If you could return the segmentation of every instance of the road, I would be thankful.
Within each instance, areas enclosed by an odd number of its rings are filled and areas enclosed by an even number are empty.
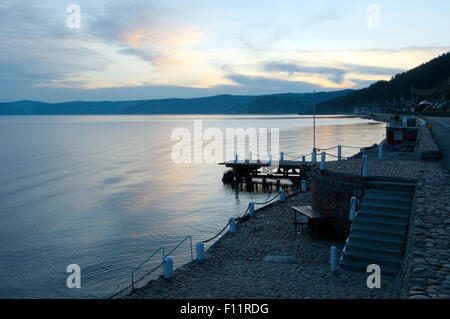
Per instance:
[[[433,137],[438,145],[439,148],[443,155],[442,163],[446,168],[450,170],[450,140],[449,142],[450,136],[450,118],[428,117],[427,116],[427,120],[433,124],[432,133]]]

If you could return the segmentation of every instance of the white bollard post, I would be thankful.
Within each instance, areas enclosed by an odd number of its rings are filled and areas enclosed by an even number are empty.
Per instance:
[[[235,233],[236,231],[236,229],[235,218],[231,217],[229,220],[230,221],[229,228],[229,232],[231,233]]]
[[[280,161],[284,161],[284,154],[282,151],[280,154]]]
[[[363,155],[363,170],[362,175],[363,177],[367,177],[368,175],[368,157],[367,155]]]
[[[313,165],[317,163],[316,154],[316,150],[314,147],[312,154],[312,163]]]
[[[331,254],[330,259],[331,267],[330,267],[332,272],[336,272],[337,268],[337,250],[336,246],[332,246],[331,249]]]
[[[338,161],[341,161],[342,157],[342,146],[340,145],[338,145]]]
[[[323,152],[321,154],[321,161],[320,170],[323,171],[325,170],[325,158],[326,154],[327,153]]]
[[[165,279],[169,279],[172,276],[173,272],[173,261],[170,257],[166,257],[164,260],[163,267],[163,275]]]
[[[302,157],[302,164],[306,164],[306,158],[304,154]]]
[[[249,161],[252,161],[252,152],[249,152]]]
[[[197,260],[199,261],[204,260],[204,246],[203,242],[200,242],[196,243],[196,250]]]
[[[383,144],[380,144],[379,147],[379,160],[382,160],[383,158]]]
[[[254,202],[250,202],[249,207],[249,213],[250,217],[253,217],[254,215]]]
[[[301,188],[302,192],[307,192],[307,187],[306,180],[302,180],[301,184]]]
[[[285,191],[284,190],[280,190],[280,202],[284,202],[285,198]]]
[[[235,162],[237,165],[238,161],[238,154],[235,154]]]
[[[355,219],[356,215],[356,205],[357,201],[356,197],[352,197],[351,200],[351,204],[350,202],[351,207],[350,209],[350,213],[349,217],[350,221],[353,221]]]

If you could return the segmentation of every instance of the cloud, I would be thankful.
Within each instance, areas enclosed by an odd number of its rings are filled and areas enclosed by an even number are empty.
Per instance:
[[[296,64],[288,63],[270,62],[265,65],[265,69],[269,71],[286,72],[290,75],[297,73],[318,74],[323,75],[334,82],[339,84],[342,83],[344,75],[348,72],[345,69],[328,67],[319,67],[297,66]]]
[[[52,18],[46,7],[31,1],[18,2],[6,1],[0,8],[0,20],[2,24],[0,30],[0,37],[2,44],[0,48],[0,82],[2,86],[17,90],[22,90],[28,86],[61,85],[66,81],[66,85],[74,84],[73,79],[84,77],[84,72],[99,71],[105,70],[111,62],[105,56],[86,46],[79,34],[65,26],[63,18],[60,24]]]
[[[155,1],[149,1],[147,2],[139,2],[132,5],[122,5],[110,6],[104,15],[91,23],[88,31],[101,41],[117,46],[119,48],[118,52],[122,54],[131,55],[150,63],[156,67],[164,67],[170,65],[178,65],[182,62],[183,58],[173,54],[177,49],[182,48],[186,49],[197,44],[202,40],[204,33],[190,25],[188,22],[179,17],[185,14],[180,9],[162,6]],[[120,19],[116,18],[120,15]]]

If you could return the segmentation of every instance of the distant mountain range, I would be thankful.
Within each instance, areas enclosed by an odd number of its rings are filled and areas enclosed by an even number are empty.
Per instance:
[[[58,103],[48,103],[32,101],[23,101],[0,103],[0,115],[65,115],[88,114],[278,114],[311,113],[314,105],[314,97],[312,93],[303,93],[299,94],[289,93],[272,95],[254,96],[222,95],[199,98],[191,98],[187,99],[179,98],[151,100],[123,101],[107,101],[95,102],[77,101]],[[353,90],[343,90],[331,92],[317,92],[315,98],[317,103],[347,95]]]
[[[425,99],[440,100],[450,99],[450,51],[440,56],[409,71],[393,76],[390,81],[379,81],[366,88],[320,103],[317,107],[318,113],[353,112],[353,107],[381,106],[385,106],[411,102],[414,95],[415,104]]]

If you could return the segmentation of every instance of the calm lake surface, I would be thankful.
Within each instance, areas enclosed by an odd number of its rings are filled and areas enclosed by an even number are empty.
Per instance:
[[[280,151],[302,155],[312,151],[312,118],[304,116],[214,116],[189,115],[181,116],[6,116],[0,117],[0,283],[0,298],[101,298],[109,296],[130,283],[131,271],[162,245],[170,249],[188,235],[192,235],[194,244],[215,235],[226,223],[229,217],[242,215],[250,200],[263,201],[274,194],[240,193],[237,199],[233,190],[221,182],[224,167],[216,164],[174,164],[171,159],[171,151],[176,142],[171,140],[172,130],[181,126],[193,131],[194,120],[203,120],[203,128],[216,127],[225,132],[225,128],[280,128]],[[317,144],[321,149],[339,145],[369,146],[383,140],[385,124],[363,119],[338,117],[317,119]],[[68,289],[66,267],[70,264],[78,264],[81,268],[81,289]],[[181,246],[173,257],[175,268],[191,259],[188,242]],[[147,272],[159,261],[155,258],[136,274],[137,279]],[[356,153],[358,149],[343,149],[344,157]]]

